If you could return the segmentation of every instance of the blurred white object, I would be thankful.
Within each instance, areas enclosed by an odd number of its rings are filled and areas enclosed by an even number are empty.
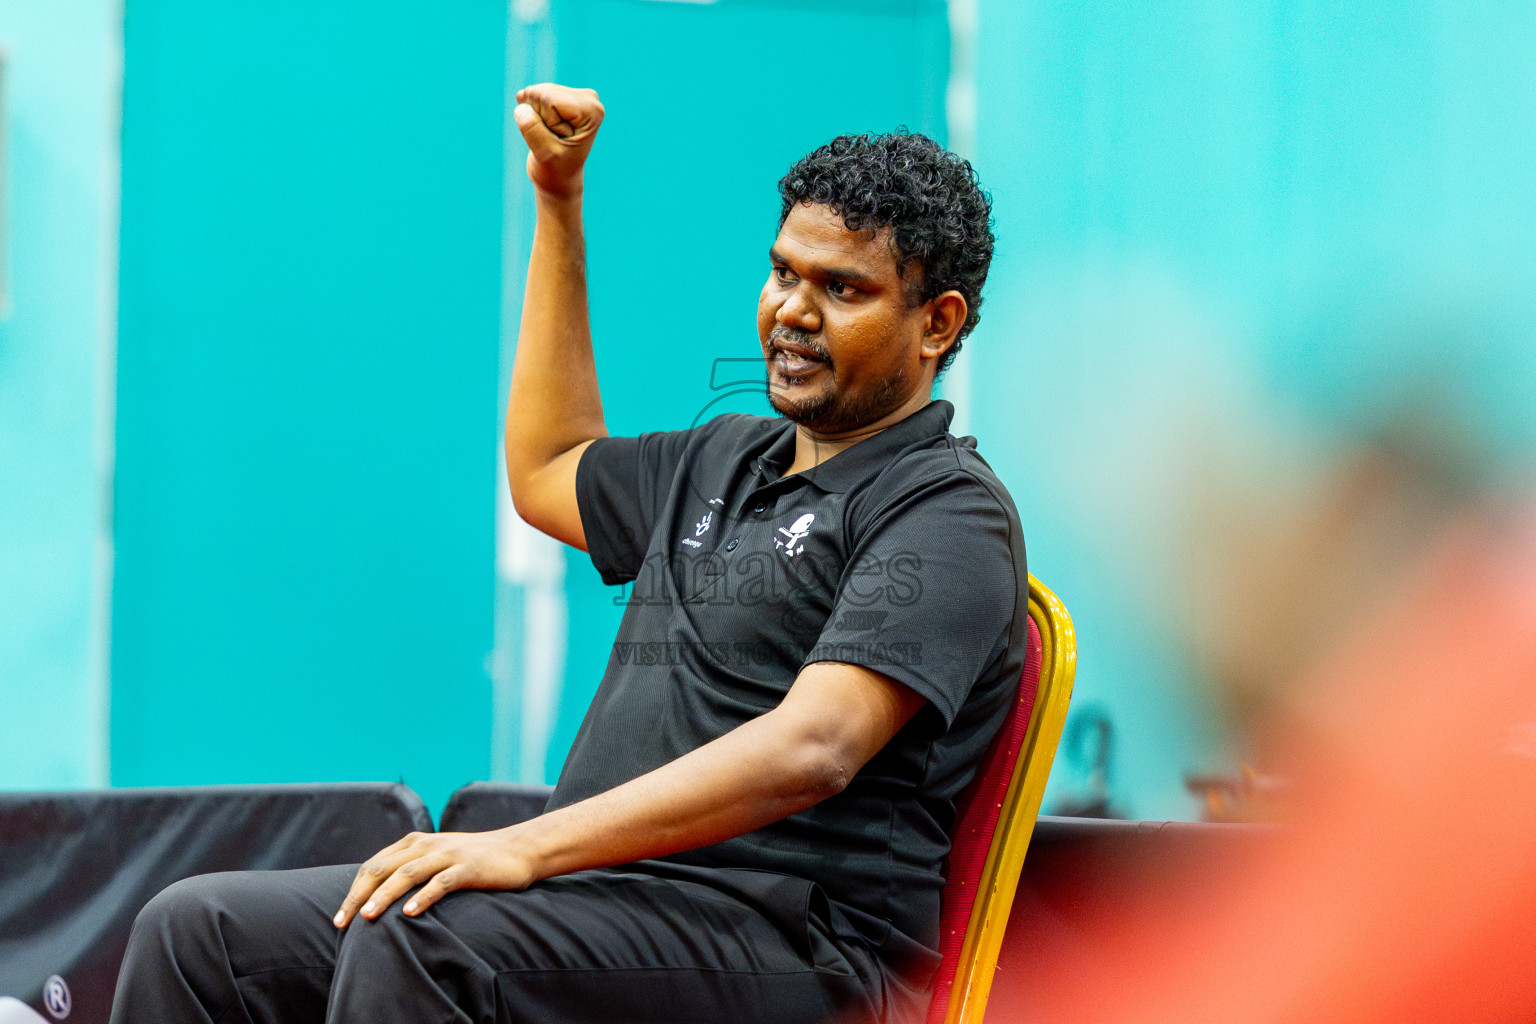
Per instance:
[[[26,1004],[14,998],[7,996],[0,996],[0,1024],[47,1024],[46,1019],[37,1013]]]

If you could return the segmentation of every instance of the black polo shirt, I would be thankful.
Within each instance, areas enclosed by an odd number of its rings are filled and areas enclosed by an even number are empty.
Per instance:
[[[895,957],[937,949],[939,900],[954,803],[1011,703],[1026,652],[1027,574],[1021,528],[1011,498],[968,439],[948,434],[952,406],[940,400],[808,471],[783,477],[794,456],[795,426],[786,419],[725,415],[690,430],[597,440],[578,464],[577,497],[591,558],[607,584],[634,583],[603,679],[572,746],[550,804],[553,809],[605,791],[677,758],[778,705],[804,666],[824,660],[868,666],[915,690],[929,702],[836,796],[747,835],[667,859],[688,864],[760,869],[811,881],[824,891],[864,937]]]

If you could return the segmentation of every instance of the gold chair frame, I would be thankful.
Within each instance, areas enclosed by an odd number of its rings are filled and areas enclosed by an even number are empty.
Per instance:
[[[1027,850],[1064,725],[1075,677],[1076,659],[1075,635],[1070,615],[1056,595],[1031,575],[1029,579],[1029,616],[1034,620],[1042,641],[1042,660],[1033,711],[987,856],[962,946],[944,1024],[981,1024],[988,1001],[998,957]]]

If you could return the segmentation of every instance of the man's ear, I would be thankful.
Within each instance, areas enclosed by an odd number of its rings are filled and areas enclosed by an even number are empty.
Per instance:
[[[957,290],[949,290],[929,300],[925,329],[921,344],[921,356],[925,359],[937,359],[952,347],[968,316],[968,305],[964,297]]]

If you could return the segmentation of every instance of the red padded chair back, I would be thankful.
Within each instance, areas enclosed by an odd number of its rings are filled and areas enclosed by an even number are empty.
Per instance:
[[[975,777],[957,801],[957,813],[948,862],[948,875],[942,895],[940,942],[941,961],[927,1019],[928,1024],[943,1024],[959,963],[959,958],[976,899],[977,889],[996,831],[1003,802],[1014,773],[1033,711],[1043,656],[1043,643],[1033,616],[1028,621],[1026,657],[1013,708],[988,749]]]

